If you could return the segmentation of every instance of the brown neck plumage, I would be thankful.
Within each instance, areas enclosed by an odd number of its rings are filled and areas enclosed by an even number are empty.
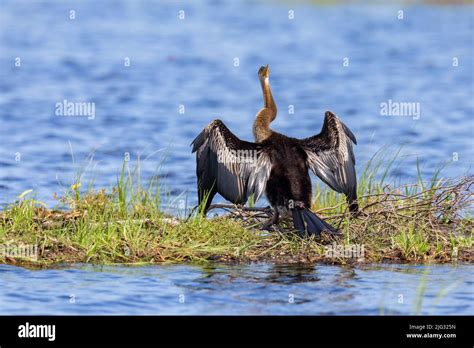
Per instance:
[[[262,88],[264,103],[264,107],[270,109],[272,112],[272,121],[276,118],[277,110],[277,108],[273,98],[269,82],[269,77],[260,80]]]
[[[264,77],[260,77],[260,80],[262,88],[264,104],[264,108],[261,109],[257,115],[254,124],[253,130],[255,139],[258,143],[268,138],[272,134],[272,130],[269,128],[270,124],[276,117],[277,112],[277,108],[272,95],[268,76]]]

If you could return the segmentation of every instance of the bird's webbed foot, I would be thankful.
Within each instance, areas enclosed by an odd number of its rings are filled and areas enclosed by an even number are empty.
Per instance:
[[[273,216],[262,225],[261,228],[263,230],[267,230],[267,231],[271,230],[271,227],[278,222],[279,218],[279,213],[277,210],[273,210]]]

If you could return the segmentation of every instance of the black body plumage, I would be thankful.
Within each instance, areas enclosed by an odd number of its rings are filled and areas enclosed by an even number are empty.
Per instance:
[[[278,222],[280,215],[289,215],[293,217],[295,229],[301,233],[318,234],[324,230],[335,232],[334,228],[319,218],[310,210],[312,193],[309,169],[332,189],[346,195],[350,212],[358,211],[356,185],[355,160],[352,146],[356,143],[356,138],[346,125],[333,113],[328,110],[325,114],[324,123],[320,133],[305,139],[291,138],[271,130],[269,126],[276,116],[277,108],[272,95],[269,82],[269,66],[260,68],[258,73],[263,93],[264,106],[257,114],[253,128],[256,143],[241,140],[236,136],[219,120],[212,121],[193,141],[193,152],[196,152],[196,168],[199,202],[202,213],[206,213],[215,194],[219,193],[226,199],[236,204],[245,204],[252,195],[255,201],[265,192],[275,214],[263,228],[267,228]]]

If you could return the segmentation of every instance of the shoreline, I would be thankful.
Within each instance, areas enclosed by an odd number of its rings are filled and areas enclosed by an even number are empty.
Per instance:
[[[81,183],[77,182],[59,199],[58,209],[49,209],[32,197],[32,191],[28,190],[18,196],[18,200],[0,212],[0,263],[46,267],[64,263],[123,264],[203,263],[213,262],[234,263],[270,262],[276,264],[291,263],[357,265],[384,263],[417,264],[474,263],[474,218],[469,215],[474,205],[474,176],[451,179],[438,179],[438,173],[428,181],[423,181],[420,173],[417,183],[395,187],[383,182],[392,160],[381,176],[377,173],[381,165],[370,160],[359,177],[358,190],[360,211],[356,217],[350,217],[344,197],[317,184],[314,189],[312,211],[339,230],[340,236],[323,234],[319,237],[300,237],[295,233],[291,221],[283,220],[269,232],[260,230],[261,225],[268,219],[267,213],[253,209],[244,210],[234,206],[217,205],[227,214],[209,218],[196,214],[185,220],[167,215],[162,211],[160,189],[156,181],[151,181],[144,189],[141,178],[124,166],[116,187],[107,192],[103,189],[81,191]],[[34,249],[35,261],[22,260],[11,256],[20,255],[19,250],[23,245]]]

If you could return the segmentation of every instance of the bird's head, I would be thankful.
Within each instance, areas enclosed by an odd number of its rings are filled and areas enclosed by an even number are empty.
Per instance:
[[[261,66],[258,71],[258,75],[260,79],[261,80],[265,80],[263,79],[269,78],[270,73],[270,69],[268,64],[265,66]]]

